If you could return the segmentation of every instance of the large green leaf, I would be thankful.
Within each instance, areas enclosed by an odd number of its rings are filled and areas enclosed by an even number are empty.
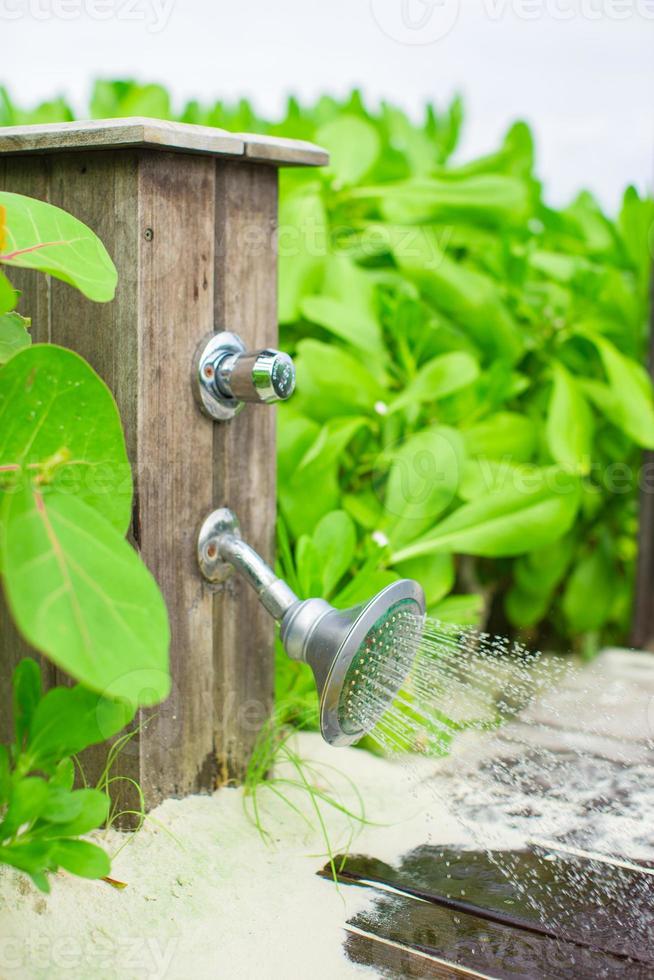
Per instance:
[[[485,456],[513,463],[528,462],[532,457],[537,445],[537,431],[533,421],[529,417],[513,412],[499,412],[465,429],[463,433],[467,451],[472,456]]]
[[[319,184],[310,184],[283,198],[280,204],[278,242],[280,276],[279,281],[279,318],[281,323],[291,323],[300,317],[302,300],[321,287],[325,261],[328,250],[326,217],[321,197]]]
[[[134,709],[126,702],[105,698],[79,684],[73,687],[56,687],[49,690],[37,705],[30,722],[27,752],[34,767],[48,770],[54,766],[58,769],[59,760],[79,753],[86,748],[107,740],[122,730],[133,717]],[[90,827],[75,832],[82,833]],[[84,795],[82,803],[88,799]]]
[[[377,132],[371,124],[353,115],[344,115],[322,126],[316,133],[316,141],[330,152],[330,168],[338,180],[344,184],[353,184],[362,178],[373,166],[379,154],[381,147]]]
[[[125,697],[139,704],[154,704],[166,697],[169,691],[168,660],[169,634],[166,609],[154,579],[119,532],[79,498],[55,491],[45,495],[29,484],[5,496],[2,512],[4,527],[3,555],[5,592],[16,623],[27,641],[88,687],[113,697]]]
[[[0,270],[0,317],[14,309],[18,299],[18,295],[5,275]]]
[[[434,358],[425,364],[400,395],[393,400],[388,408],[390,413],[411,405],[434,401],[447,396],[472,383],[479,375],[479,368],[477,362],[469,353],[462,351],[454,351]]]
[[[0,468],[19,466],[18,479],[38,476],[44,493],[55,491],[73,494],[105,516],[117,530],[124,534],[131,521],[132,481],[119,414],[112,395],[104,383],[81,357],[71,351],[51,345],[35,345],[13,356],[0,371]]]
[[[6,211],[6,240],[0,256],[0,264],[35,269],[49,274],[77,288],[90,299],[100,302],[113,300],[117,281],[116,269],[106,249],[98,237],[78,219],[51,204],[9,192],[0,192],[0,204]]]
[[[609,340],[593,332],[586,335],[593,341],[599,353],[608,378],[610,398],[606,405],[606,411],[611,420],[617,425],[641,447],[650,449],[654,448],[654,400],[651,381],[645,370],[641,365],[622,354]],[[603,408],[601,400],[597,405]]]
[[[563,611],[572,631],[578,633],[599,629],[608,619],[611,612],[616,585],[616,578],[614,564],[603,548],[598,547],[584,556],[574,569],[566,588],[563,598]]]
[[[298,344],[297,370],[299,402],[310,410],[311,417],[329,420],[335,415],[354,415],[362,411],[371,411],[376,402],[387,398],[387,393],[378,377],[362,362],[360,354],[356,356],[338,346],[307,339]]]
[[[568,471],[580,474],[586,474],[590,471],[593,430],[592,413],[579,386],[564,366],[555,361],[553,365],[554,381],[549,405],[546,431],[548,446],[554,460]]]
[[[385,358],[386,353],[375,303],[375,281],[371,273],[359,268],[347,255],[333,254],[327,258],[324,270],[324,281],[319,295],[308,296],[301,303],[301,313],[308,319],[318,324],[346,342],[371,354]]]
[[[447,427],[434,427],[415,433],[405,441],[384,451],[381,462],[390,464],[384,499],[384,505],[386,517],[384,525],[394,546],[413,540],[435,521],[452,502],[460,480],[463,462],[463,444],[459,433]]]
[[[59,866],[76,875],[93,879],[101,878],[107,876],[110,870],[110,859],[104,850],[98,846],[87,841],[63,839],[55,842],[51,852],[52,858]]]
[[[356,544],[356,533],[353,521],[347,513],[338,509],[324,516],[315,529],[312,539],[320,565],[322,595],[329,596],[349,567],[354,555]]]
[[[483,174],[455,180],[429,178],[423,177],[376,188],[361,188],[356,196],[377,198],[383,215],[390,222],[402,224],[440,222],[474,222],[493,226],[519,223],[527,217],[529,209],[529,197],[527,185],[520,179],[498,174]]]
[[[31,345],[31,338],[27,328],[30,321],[13,311],[0,316],[0,367],[19,351]]]
[[[552,468],[530,476],[519,485],[464,504],[427,534],[395,552],[392,559],[394,563],[423,554],[451,551],[493,557],[499,557],[523,554],[542,546],[564,534],[572,524],[578,509],[580,492],[579,480],[573,476]]]

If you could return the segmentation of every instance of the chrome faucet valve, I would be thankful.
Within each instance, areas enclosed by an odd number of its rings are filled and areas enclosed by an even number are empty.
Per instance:
[[[288,354],[271,348],[248,352],[240,336],[230,332],[218,332],[204,339],[196,352],[193,371],[193,383],[195,396],[202,411],[213,419],[225,421],[234,417],[248,403],[269,404],[290,398],[295,388],[295,370],[292,360]]]

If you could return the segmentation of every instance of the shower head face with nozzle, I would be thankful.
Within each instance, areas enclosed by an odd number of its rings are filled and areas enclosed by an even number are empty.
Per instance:
[[[413,664],[422,627],[422,610],[413,598],[404,598],[395,602],[381,615],[370,629],[354,655],[346,672],[339,698],[338,713],[339,724],[345,734],[357,738],[374,727],[388,708],[402,686]]]
[[[322,736],[332,745],[352,745],[370,731],[392,703],[410,670],[419,645],[425,609],[424,595],[419,585],[411,580],[401,580],[388,586],[366,604],[346,611],[334,610],[321,600],[309,600],[290,610],[282,625],[282,639],[290,655],[308,662],[313,670],[320,697],[320,722]]]

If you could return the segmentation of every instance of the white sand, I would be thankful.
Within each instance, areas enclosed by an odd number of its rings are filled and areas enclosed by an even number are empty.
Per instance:
[[[9,871],[0,872],[0,974],[1,980],[75,978],[96,980],[242,978],[261,980],[333,980],[376,973],[349,963],[342,950],[344,922],[373,899],[371,894],[360,888],[340,887],[315,876],[325,862],[325,839],[267,791],[265,824],[276,840],[268,846],[244,814],[242,790],[224,789],[213,795],[166,801],[115,858],[111,875],[129,884],[121,892],[102,882],[85,881],[62,873],[52,877],[52,895],[43,897],[24,877]],[[331,749],[317,735],[303,734],[297,737],[301,756],[333,764],[355,781],[365,800],[367,818],[385,825],[365,826],[350,848],[389,861],[427,841],[462,842],[462,833],[420,778],[434,772],[434,760],[419,760],[409,765],[383,760],[354,749]],[[343,848],[348,838],[347,820],[323,807],[334,847]],[[335,776],[341,801],[356,807],[356,796],[344,781]],[[108,851],[115,852],[126,838],[111,831],[103,838]],[[310,802],[295,795],[294,799],[310,815]]]

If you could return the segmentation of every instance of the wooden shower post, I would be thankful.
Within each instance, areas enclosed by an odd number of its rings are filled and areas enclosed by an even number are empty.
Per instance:
[[[277,167],[290,165],[315,166],[328,162],[325,152],[310,144],[140,118],[0,129],[0,188],[48,201],[76,215],[100,236],[117,265],[120,280],[115,301],[102,306],[91,303],[70,287],[32,272],[12,270],[12,280],[23,293],[19,310],[33,320],[33,338],[73,348],[88,360],[113,390],[122,416],[136,488],[131,538],[162,588],[172,623],[172,695],[143,720],[147,723],[121,755],[119,771],[139,781],[150,807],[165,797],[212,789],[229,779],[241,779],[257,732],[271,710],[273,694],[273,624],[245,583],[234,577],[217,592],[203,581],[196,564],[196,536],[201,522],[218,505],[234,509],[251,545],[271,561],[276,510],[275,411],[271,406],[248,406],[231,422],[212,422],[196,408],[190,380],[193,355],[200,340],[216,328],[238,333],[250,349],[277,344],[276,282]],[[0,601],[0,725],[8,715],[10,667],[27,651]],[[49,667],[49,682],[66,681]]]

